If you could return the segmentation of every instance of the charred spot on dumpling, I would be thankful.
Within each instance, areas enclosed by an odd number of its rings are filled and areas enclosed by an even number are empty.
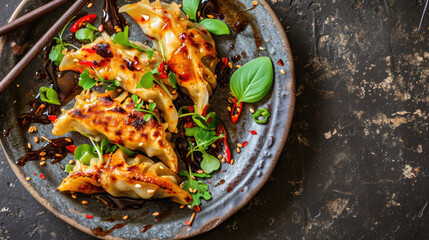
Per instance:
[[[106,43],[99,43],[94,46],[97,54],[104,58],[112,58],[113,56],[113,54],[110,48],[110,45]]]
[[[143,129],[146,123],[147,122],[143,120],[145,119],[139,118],[137,118],[130,124],[136,128],[136,130],[140,130]]]
[[[154,137],[156,138],[160,136],[161,135],[159,131],[154,131],[153,136]]]
[[[118,112],[122,114],[125,114],[127,112],[121,107],[117,107],[110,110],[113,112]]]
[[[136,171],[138,167],[136,166],[138,165],[134,165],[130,167],[128,167],[128,171]]]
[[[131,71],[135,71],[135,67],[134,66],[133,61],[127,60],[129,59],[125,59],[123,60],[126,64],[127,68]]]
[[[164,141],[162,139],[158,140],[158,142],[159,146],[164,147],[165,147]]]
[[[89,115],[85,115],[78,109],[76,109],[71,112],[72,116],[73,117],[78,118],[82,118],[80,119],[84,118],[87,118],[88,116]]]
[[[123,134],[122,133],[120,130],[116,130],[115,133],[115,134],[119,136]]]
[[[109,106],[113,104],[114,103],[113,99],[109,96],[104,96],[97,98],[100,100],[101,104],[105,106]]]
[[[205,41],[204,45],[207,51],[211,51],[213,48],[212,44],[211,44],[207,41]]]

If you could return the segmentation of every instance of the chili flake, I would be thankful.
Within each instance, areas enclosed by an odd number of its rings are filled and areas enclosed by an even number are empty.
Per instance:
[[[244,141],[241,145],[243,146],[241,147],[244,147],[248,145],[248,141]]]
[[[249,131],[248,129],[248,133],[249,132],[253,135],[257,135],[257,132],[254,130]]]
[[[91,215],[86,215],[84,216],[88,219],[93,219],[93,216]]]
[[[45,175],[41,174],[39,175],[41,179],[42,178],[44,181],[46,179]]]

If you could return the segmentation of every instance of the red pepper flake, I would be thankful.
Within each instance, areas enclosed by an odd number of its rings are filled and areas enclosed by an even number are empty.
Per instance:
[[[209,181],[209,185],[210,184],[213,182]]]
[[[28,94],[26,94],[25,97],[28,97]]]
[[[248,145],[248,141],[244,141],[241,145],[243,146],[241,147],[244,147]]]
[[[87,219],[93,219],[93,216],[91,215],[85,215]]]
[[[73,155],[76,148],[76,146],[74,145],[69,145],[64,147],[71,152]]]
[[[185,223],[185,225],[189,226],[190,225],[189,221],[186,220]]]
[[[35,176],[38,174],[34,173],[34,177]]]
[[[209,107],[208,103],[204,108],[202,114],[205,118],[207,114],[207,108]],[[208,121],[207,121],[208,124],[210,122]],[[210,117],[209,121],[210,119],[211,119]]]
[[[88,23],[92,23],[95,20],[96,16],[95,14],[90,14],[81,18],[74,24],[72,26],[70,30],[71,33],[76,33],[80,28]]]
[[[193,106],[189,106],[190,111],[194,112],[194,107]]]
[[[197,205],[195,205],[194,208],[195,211],[198,212],[201,210],[199,206]]]
[[[168,74],[166,72],[166,64],[165,66],[164,62],[160,63],[158,66],[158,70],[160,78],[164,78],[162,79],[168,78]]]
[[[95,65],[93,61],[84,61],[80,60],[79,63],[83,65],[85,65],[91,67],[95,67]]]
[[[57,118],[57,116],[55,115],[50,115],[48,116],[50,121],[52,122],[50,123],[54,123],[54,122]]]
[[[44,181],[46,179],[45,175],[41,174],[39,175],[41,179],[42,178]]]
[[[254,130],[249,131],[248,129],[248,133],[249,132],[253,135],[257,135],[257,132]]]
[[[279,59],[277,63],[279,66],[283,66],[284,64],[282,60],[283,59]]]

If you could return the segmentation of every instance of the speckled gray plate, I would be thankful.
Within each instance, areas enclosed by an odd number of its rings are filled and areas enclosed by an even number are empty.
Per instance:
[[[260,5],[250,12],[256,17],[256,24],[260,30],[263,41],[261,48],[256,47],[252,30],[250,26],[235,37],[215,37],[219,56],[232,56],[245,51],[248,57],[243,57],[236,64],[243,64],[259,56],[270,56],[274,63],[275,77],[273,89],[265,99],[255,104],[245,104],[245,109],[237,125],[231,125],[226,109],[229,86],[219,86],[210,102],[220,117],[226,124],[230,135],[229,140],[231,147],[246,140],[250,143],[239,155],[233,150],[234,165],[222,164],[221,171],[213,175],[209,184],[213,199],[203,203],[191,227],[184,225],[185,221],[190,219],[193,210],[179,208],[179,205],[165,200],[158,200],[144,206],[139,210],[110,211],[103,205],[90,198],[72,199],[69,194],[59,193],[55,189],[66,175],[60,168],[60,164],[41,166],[36,162],[30,162],[23,167],[16,166],[15,161],[25,154],[24,148],[28,141],[32,143],[34,149],[40,148],[42,143],[36,144],[33,140],[34,136],[54,138],[50,133],[52,125],[33,124],[39,129],[36,133],[31,134],[14,126],[7,137],[1,136],[1,143],[12,168],[21,182],[40,203],[57,216],[73,226],[89,234],[93,234],[91,230],[99,226],[106,230],[118,223],[127,223],[124,227],[113,231],[106,239],[147,239],[186,238],[211,230],[243,207],[260,189],[267,180],[272,171],[283,148],[292,118],[295,96],[295,86],[291,51],[284,31],[279,21],[265,1],[260,1]],[[42,53],[36,58],[0,98],[0,126],[3,131],[16,121],[17,116],[30,110],[27,104],[37,93],[40,86],[47,86],[48,82],[34,80],[35,71],[42,69]],[[67,5],[3,38],[0,47],[1,54],[2,76],[17,62],[18,57],[12,54],[11,42],[15,41],[20,45],[28,42],[31,46],[65,10]],[[247,110],[250,106],[269,108],[272,114],[267,125],[257,125]],[[43,4],[42,0],[32,1],[24,0],[18,7],[11,19],[30,11]],[[126,15],[130,25],[132,40],[141,40],[145,38],[139,27]],[[82,10],[101,15],[101,0],[90,9],[86,8]],[[167,216],[158,223],[152,215],[155,211]],[[69,134],[78,144],[85,140],[78,134]],[[145,233],[141,232],[142,228],[150,223],[154,226]],[[252,6],[252,0],[243,0],[246,6]],[[100,219],[115,218],[116,222],[107,222]],[[276,64],[279,59],[283,59],[284,67]],[[45,174],[46,180],[32,174]],[[251,135],[247,130],[255,130],[259,134]],[[86,219],[85,214],[93,215],[95,219]],[[90,203],[84,206],[80,202],[85,199]],[[121,220],[124,215],[129,215],[128,221]],[[63,162],[64,164],[73,157],[69,155]],[[230,50],[231,42],[235,44],[235,50]],[[65,108],[69,108],[75,104],[73,100]],[[222,180],[226,180],[222,185],[214,186]],[[28,176],[32,177],[31,182],[24,179]],[[101,23],[99,17],[94,25]],[[286,71],[285,75],[281,74],[281,69]],[[119,1],[119,6],[123,5],[124,1]],[[139,217],[145,212],[149,213],[145,216]]]

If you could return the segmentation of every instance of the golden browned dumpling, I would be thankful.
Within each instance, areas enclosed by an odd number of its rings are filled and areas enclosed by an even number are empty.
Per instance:
[[[187,204],[193,200],[189,193],[178,186],[181,181],[180,177],[170,170],[162,163],[156,163],[144,156],[138,155],[134,158],[130,158],[119,148],[113,155],[102,162],[97,158],[93,158],[89,166],[84,165],[80,161],[76,161],[75,167],[63,181],[57,189],[61,191],[78,192],[86,194],[102,193],[106,192],[115,197],[127,197],[137,199],[164,198],[168,198],[175,202],[182,204]]]
[[[176,130],[178,118],[176,109],[172,101],[177,97],[177,93],[168,95],[160,86],[156,84],[150,89],[136,87],[141,78],[144,74],[153,70],[162,59],[155,53],[153,56],[153,60],[149,60],[146,53],[114,43],[109,36],[104,35],[92,43],[85,45],[80,49],[74,52],[70,52],[66,53],[59,67],[60,71],[73,70],[73,71],[82,72],[88,69],[92,75],[96,76],[98,74],[91,68],[93,67],[104,79],[109,80],[117,79],[120,83],[121,87],[129,92],[138,96],[146,101],[152,100],[157,103],[157,107],[162,113],[164,118],[168,124],[168,129],[172,132]],[[160,79],[168,88],[170,84],[168,78]],[[146,45],[140,44],[141,47],[148,48]]]
[[[122,145],[129,149],[142,151],[150,157],[156,156],[176,173],[178,169],[177,157],[171,145],[166,138],[165,128],[153,116],[146,122],[143,117],[148,113],[136,110],[133,100],[129,97],[127,92],[123,92],[120,96],[117,91],[109,91],[104,93],[92,92],[90,95],[84,92],[76,97],[76,104],[72,109],[64,111],[60,117],[54,122],[54,126],[52,132],[55,135],[63,135],[70,131],[76,131],[98,142],[104,138],[108,138],[113,143]],[[158,111],[155,108],[154,112]]]
[[[145,34],[154,40],[154,44],[159,52],[163,50],[168,67],[178,76],[178,83],[182,88],[182,90],[190,96],[197,107],[197,110],[201,113],[208,102],[209,97],[216,86],[216,79],[214,74],[214,70],[218,60],[214,42],[209,33],[201,25],[190,22],[180,10],[178,6],[175,2],[168,4],[157,1],[150,3],[149,0],[143,0],[137,3],[126,5],[120,8],[120,11],[128,13],[140,26]]]

